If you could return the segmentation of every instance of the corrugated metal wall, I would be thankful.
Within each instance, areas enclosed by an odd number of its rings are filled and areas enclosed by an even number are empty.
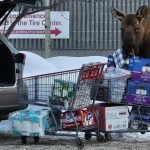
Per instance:
[[[127,13],[134,12],[138,9],[139,6],[144,4],[148,5],[150,4],[150,0],[68,0],[60,6],[53,10],[56,11],[69,11],[70,13],[70,38],[68,39],[59,39],[51,40],[52,48],[52,50],[107,50],[113,50],[119,47],[120,47],[120,38],[119,21],[111,15],[109,7],[113,6],[122,10]],[[42,52],[45,48],[45,41],[42,39],[13,39],[11,40],[14,46],[19,50],[38,50]],[[51,0],[51,3],[58,2],[58,0]]]

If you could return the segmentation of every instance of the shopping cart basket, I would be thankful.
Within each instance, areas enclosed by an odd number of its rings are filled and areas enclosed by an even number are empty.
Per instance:
[[[63,122],[63,118],[58,115],[59,113],[54,111],[59,110],[65,110],[65,112],[61,116],[65,115],[66,112],[69,112],[71,114],[71,118],[73,121],[74,127],[69,129],[67,131],[71,130],[76,132],[75,137],[77,137],[77,144],[82,147],[83,146],[83,142],[78,136],[78,132],[81,131],[86,131],[90,129],[94,129],[98,127],[97,124],[98,120],[94,122],[94,125],[89,122],[90,121],[85,119],[91,117],[88,112],[86,108],[90,106],[90,112],[92,112],[91,106],[95,103],[95,99],[91,99],[91,90],[93,86],[97,91],[98,89],[99,83],[102,76],[103,71],[105,64],[103,63],[91,63],[89,64],[83,65],[81,69],[72,70],[61,72],[43,75],[35,76],[27,78],[23,78],[25,79],[23,81],[27,88],[28,86],[28,99],[24,100],[25,103],[44,106],[50,107],[52,109],[49,109],[51,118],[50,120],[53,120],[55,133],[57,133],[57,131],[65,131],[67,130],[63,128],[61,128],[61,122]],[[77,112],[77,116],[79,111],[83,113],[78,116],[84,120],[81,120],[81,124],[78,122],[73,114]],[[48,131],[47,130],[46,134],[54,134],[54,132]],[[95,117],[95,113],[93,113],[93,117]],[[67,107],[65,107],[66,105],[66,100],[67,102]],[[84,116],[80,116],[84,113]],[[66,135],[69,136],[69,134]]]
[[[107,103],[112,103],[121,104],[129,106],[131,106],[131,112],[129,108],[129,126],[127,130],[115,131],[116,132],[140,132],[142,133],[149,132],[148,127],[150,124],[150,113],[149,109],[150,105],[150,73],[148,72],[144,72],[140,73],[133,73],[126,75],[121,74],[121,75],[113,73],[109,78],[104,77],[101,81],[99,85],[99,87],[96,98],[97,100],[106,102]]]

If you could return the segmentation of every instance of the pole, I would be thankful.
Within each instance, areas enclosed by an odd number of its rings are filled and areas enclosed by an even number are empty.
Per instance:
[[[50,9],[46,9],[45,12],[45,55],[44,53],[45,57],[45,58],[49,58],[51,55],[51,36],[50,29],[51,31],[50,18]],[[44,0],[45,2],[45,6],[49,6],[50,4],[50,0]]]

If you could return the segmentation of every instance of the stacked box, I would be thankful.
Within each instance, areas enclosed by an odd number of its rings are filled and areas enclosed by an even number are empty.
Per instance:
[[[133,73],[133,78],[132,76],[131,81],[135,81],[144,82],[149,82],[150,84],[150,72],[140,72],[142,73],[134,74]]]
[[[150,96],[136,95],[127,95],[126,98],[127,102],[132,105],[132,104],[139,105],[149,106],[150,104]]]
[[[142,96],[150,95],[150,83],[143,82],[133,81],[128,81],[128,94],[139,95],[144,95]]]
[[[15,135],[28,136],[43,136],[45,132],[46,129],[47,131],[50,127],[49,118],[49,111],[48,109],[42,110],[33,110],[29,109],[31,110],[26,110],[15,112],[15,113],[11,115],[12,125],[12,131]]]
[[[138,58],[130,58],[129,61],[129,68],[127,68],[131,71],[138,72],[142,72],[144,68],[142,67],[147,66],[149,66],[150,64],[150,59]]]
[[[130,78],[132,79],[128,81],[128,86],[126,99],[127,103],[132,104],[138,104],[147,106],[150,105],[150,82],[145,82],[148,81],[149,81],[149,75],[147,78],[146,74],[142,74],[140,75],[136,76],[138,75],[133,76],[133,78]]]
[[[106,131],[110,131],[123,130],[128,128],[128,106],[119,105],[115,104],[109,104],[103,103],[105,104],[96,104],[94,107],[97,117],[99,120],[99,124],[100,130]]]

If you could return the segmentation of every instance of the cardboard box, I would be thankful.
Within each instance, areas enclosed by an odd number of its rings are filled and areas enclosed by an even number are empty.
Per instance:
[[[126,102],[130,104],[136,104],[148,106],[150,105],[150,96],[138,95],[134,95],[128,94],[126,97]]]
[[[111,104],[104,106],[100,106],[99,113],[100,111],[100,118],[109,119],[118,119],[126,117],[128,117],[128,107],[127,106],[115,105],[116,104],[112,105]]]
[[[98,104],[94,105],[93,109],[95,110],[96,114],[99,119],[99,122],[100,130],[109,131],[114,131],[118,130],[127,129],[128,127],[128,106],[119,105],[115,104],[110,104],[105,103],[101,104]]]
[[[107,119],[103,121],[105,122],[101,122],[100,126],[100,130],[101,129],[105,131],[110,131],[123,130],[128,129],[128,119],[126,116],[126,118],[112,119]]]
[[[67,130],[75,128],[76,126],[74,119],[75,119],[79,127],[86,127],[96,125],[98,125],[98,121],[99,121],[100,129],[106,131],[113,131],[117,130],[126,129],[128,128],[128,108],[129,107],[120,105],[112,104],[108,104],[104,103],[106,104],[96,104],[92,107],[90,107],[86,109],[73,111],[71,115],[70,113],[72,112],[64,112],[62,115],[62,128],[65,130]]]
[[[46,110],[25,110],[17,112],[16,112],[11,116],[12,124],[12,131],[15,135],[26,136],[43,136],[46,130],[50,128],[49,119],[49,111],[48,109]]]
[[[150,83],[145,82],[131,81],[129,79],[128,83],[128,87],[127,94],[128,94],[131,95],[129,94],[140,95],[146,96],[150,95]]]
[[[146,82],[150,83],[150,72],[144,72],[137,74],[133,74],[133,77],[129,80],[133,81]]]
[[[130,58],[129,61],[129,66],[128,70],[138,72],[142,72],[143,71],[143,67],[146,66],[150,65],[150,59],[138,58]]]

